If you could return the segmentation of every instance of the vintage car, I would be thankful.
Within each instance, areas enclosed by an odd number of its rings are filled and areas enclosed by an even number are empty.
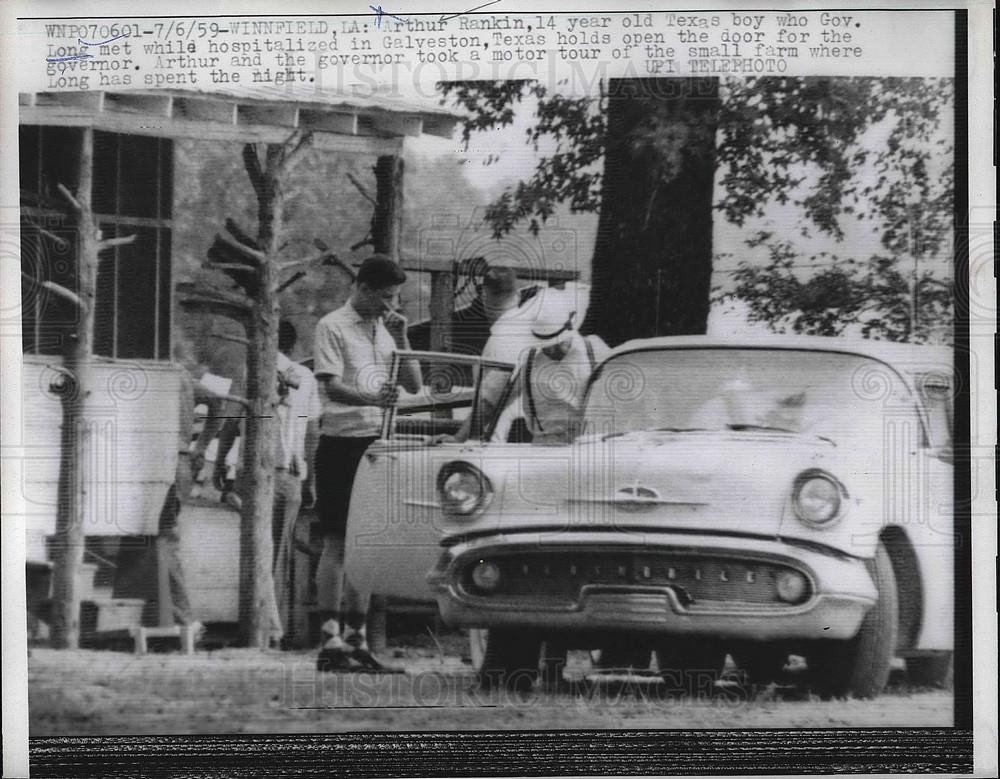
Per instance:
[[[812,688],[825,695],[873,696],[885,686],[894,656],[904,657],[911,677],[938,683],[949,670],[953,637],[952,356],[948,349],[814,337],[732,340],[687,335],[632,341],[617,348],[595,369],[586,391],[580,437],[566,445],[506,442],[510,410],[481,425],[476,441],[433,445],[431,434],[458,424],[437,410],[421,421],[387,415],[382,437],[366,454],[356,479],[347,537],[347,576],[372,592],[411,597],[434,595],[445,623],[470,629],[473,656],[484,684],[533,682],[539,672],[557,680],[567,647],[592,649],[642,668],[653,654],[664,678],[689,690],[720,673],[728,653],[753,681],[773,680],[793,654],[806,659]]]

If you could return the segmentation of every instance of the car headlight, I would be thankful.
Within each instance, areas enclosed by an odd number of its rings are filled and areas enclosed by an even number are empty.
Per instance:
[[[490,560],[479,560],[475,566],[471,569],[471,579],[474,585],[480,590],[484,592],[493,592],[499,586],[501,578],[501,572],[499,566],[494,562]]]
[[[437,483],[442,509],[449,514],[461,516],[469,516],[484,510],[492,497],[492,486],[486,476],[477,468],[467,462],[457,461],[445,465],[439,473]]]
[[[793,487],[792,502],[795,513],[802,522],[810,526],[821,527],[828,526],[840,516],[844,490],[841,484],[831,475],[823,471],[813,469],[801,473],[796,479]]]

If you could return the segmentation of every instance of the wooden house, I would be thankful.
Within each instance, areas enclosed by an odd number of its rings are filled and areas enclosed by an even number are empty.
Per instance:
[[[86,561],[96,567],[96,577],[86,585],[91,602],[102,604],[105,627],[136,617],[127,607],[146,598],[131,598],[126,560],[143,566],[168,488],[174,480],[178,445],[180,366],[171,360],[179,333],[205,328],[178,305],[178,281],[195,279],[213,235],[204,229],[229,217],[229,203],[186,197],[199,161],[188,157],[186,169],[179,169],[177,148],[184,144],[216,144],[217,156],[236,155],[245,142],[284,142],[296,129],[313,132],[312,153],[332,161],[346,156],[371,166],[380,157],[401,155],[404,139],[426,133],[450,138],[456,117],[435,106],[420,106],[388,96],[352,96],[304,88],[243,88],[227,85],[214,91],[80,92],[20,94],[20,184],[22,199],[22,272],[38,283],[22,285],[23,314],[24,476],[20,489],[25,511],[28,563],[43,571],[51,557],[45,543],[55,530],[62,410],[55,392],[62,354],[75,326],[75,309],[44,286],[51,281],[72,292],[75,284],[77,240],[56,187],[77,188],[84,127],[93,129],[93,207],[104,235],[136,235],[135,242],[108,250],[99,262],[94,334],[95,402],[92,406],[91,482],[85,501]],[[196,616],[204,621],[235,621],[239,521],[235,511],[195,501],[185,507],[183,545]],[[349,187],[317,177],[312,186],[329,186],[331,198],[353,194]],[[371,213],[356,216],[363,225]]]

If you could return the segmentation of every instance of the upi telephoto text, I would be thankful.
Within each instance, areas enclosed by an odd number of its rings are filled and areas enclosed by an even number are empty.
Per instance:
[[[795,72],[811,64],[862,60],[875,43],[859,13],[674,13],[662,12],[591,16],[521,14],[495,15],[463,15],[449,18],[405,17],[382,14],[361,17],[302,20],[167,19],[97,23],[45,23],[44,90],[208,86],[215,84],[317,85],[325,72],[353,66],[497,65],[533,63],[618,62],[632,75],[779,74]]]

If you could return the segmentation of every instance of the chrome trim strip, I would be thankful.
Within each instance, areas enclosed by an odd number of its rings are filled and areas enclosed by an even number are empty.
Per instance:
[[[432,501],[412,499],[403,499],[402,502],[405,505],[427,508],[441,509],[441,504],[436,501]]]
[[[636,506],[657,505],[705,506],[711,505],[707,502],[671,500],[660,498],[647,498],[639,497],[621,498],[617,497],[607,498],[570,497],[565,501],[568,503],[598,504],[617,505],[632,505]]]

